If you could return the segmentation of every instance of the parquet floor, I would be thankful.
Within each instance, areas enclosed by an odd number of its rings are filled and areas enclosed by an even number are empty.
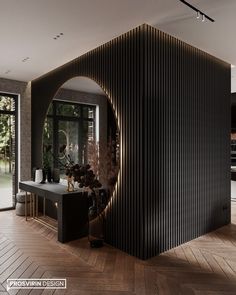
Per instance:
[[[144,295],[171,295],[184,294],[189,295],[194,294],[199,295],[236,294],[236,203],[232,203],[232,224],[221,228],[216,231],[196,239],[152,259],[145,261],[139,260],[109,246],[98,249],[92,249],[88,246],[87,239],[77,240],[64,245],[56,241],[56,233],[33,221],[26,222],[23,218],[15,216],[14,211],[0,212],[0,294],[36,294],[42,294],[101,295],[127,295],[131,294]],[[7,278],[67,278],[67,290],[12,290],[6,291],[6,282]]]

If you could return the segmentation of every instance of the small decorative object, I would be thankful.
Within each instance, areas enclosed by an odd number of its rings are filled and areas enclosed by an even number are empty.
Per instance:
[[[43,179],[41,183],[45,183],[46,181],[47,172],[45,168],[42,169],[43,175]]]
[[[35,180],[35,178],[36,170],[39,168],[33,167],[32,172],[31,178],[34,182]]]
[[[35,174],[35,182],[37,183],[41,183],[43,180],[43,170],[41,169],[36,169]]]
[[[54,168],[53,171],[53,177],[52,175],[53,182],[58,183],[60,182],[60,169],[58,168]]]
[[[52,182],[52,171],[51,167],[48,167],[46,170],[46,176],[47,182],[50,182],[48,183]]]
[[[72,176],[68,176],[67,179],[67,191],[69,192],[73,192],[74,190],[73,177]]]
[[[52,180],[52,171],[51,167],[53,158],[53,155],[51,151],[52,147],[52,145],[44,145],[43,148],[43,165],[45,173],[45,180],[48,180],[46,181],[51,182]]]

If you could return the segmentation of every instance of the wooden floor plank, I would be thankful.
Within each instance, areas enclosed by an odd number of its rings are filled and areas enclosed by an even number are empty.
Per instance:
[[[55,232],[48,229],[33,220],[26,222],[23,217],[15,216],[14,211],[0,212],[0,294],[23,295],[62,295],[66,294],[75,295],[162,295],[227,294],[236,294],[236,202],[232,207],[232,224],[223,227],[213,232],[203,236],[146,261],[141,261],[107,245],[99,249],[90,248],[87,238],[63,244],[57,241]],[[7,278],[67,278],[67,290],[48,290],[10,290],[6,292]]]

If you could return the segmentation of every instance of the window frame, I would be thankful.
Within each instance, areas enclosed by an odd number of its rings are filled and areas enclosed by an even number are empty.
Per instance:
[[[19,136],[18,132],[19,128],[18,115],[18,108],[19,102],[18,104],[19,96],[20,95],[10,93],[2,92],[0,92],[0,96],[3,96],[11,98],[14,100],[15,108],[15,110],[14,111],[6,110],[1,110],[0,108],[0,115],[13,115],[15,118],[15,143],[15,160],[14,179],[15,184],[13,188],[12,195],[12,207],[0,208],[0,211],[3,211],[15,209],[16,203],[16,195],[18,191],[18,173],[19,175],[18,166],[18,144],[19,140],[18,136]]]
[[[53,154],[57,156],[57,152],[59,149],[58,135],[59,127],[59,122],[62,121],[78,122],[78,140],[79,150],[83,151],[82,150],[81,146],[83,143],[83,123],[86,122],[93,122],[94,124],[94,141],[96,138],[96,105],[77,102],[66,101],[62,100],[54,100],[51,102],[52,106],[52,114],[47,114],[46,118],[52,119],[52,126],[53,130],[52,137],[52,146]],[[76,105],[76,107],[80,108],[79,115],[78,116],[60,115],[57,114],[57,107],[59,104],[72,105]],[[89,118],[84,116],[84,108],[88,107],[94,110],[94,116],[93,118]],[[53,162],[53,166],[54,168],[58,168],[58,163],[57,159],[54,158]],[[78,158],[79,163],[82,163],[83,158],[82,153],[79,153]]]

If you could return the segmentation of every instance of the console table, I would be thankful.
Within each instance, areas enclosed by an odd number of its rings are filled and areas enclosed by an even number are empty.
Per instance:
[[[32,181],[23,181],[19,183],[19,188],[27,193],[28,191],[33,197],[32,208],[33,218],[37,218],[38,202],[38,195],[53,202],[57,204],[57,212],[58,234],[58,241],[63,243],[72,240],[80,238],[87,235],[88,231],[88,201],[87,192],[82,189],[78,189],[77,191],[73,192],[66,192],[66,186],[59,184],[51,183],[39,184]],[[27,195],[26,198],[26,211],[25,213],[27,221]]]

